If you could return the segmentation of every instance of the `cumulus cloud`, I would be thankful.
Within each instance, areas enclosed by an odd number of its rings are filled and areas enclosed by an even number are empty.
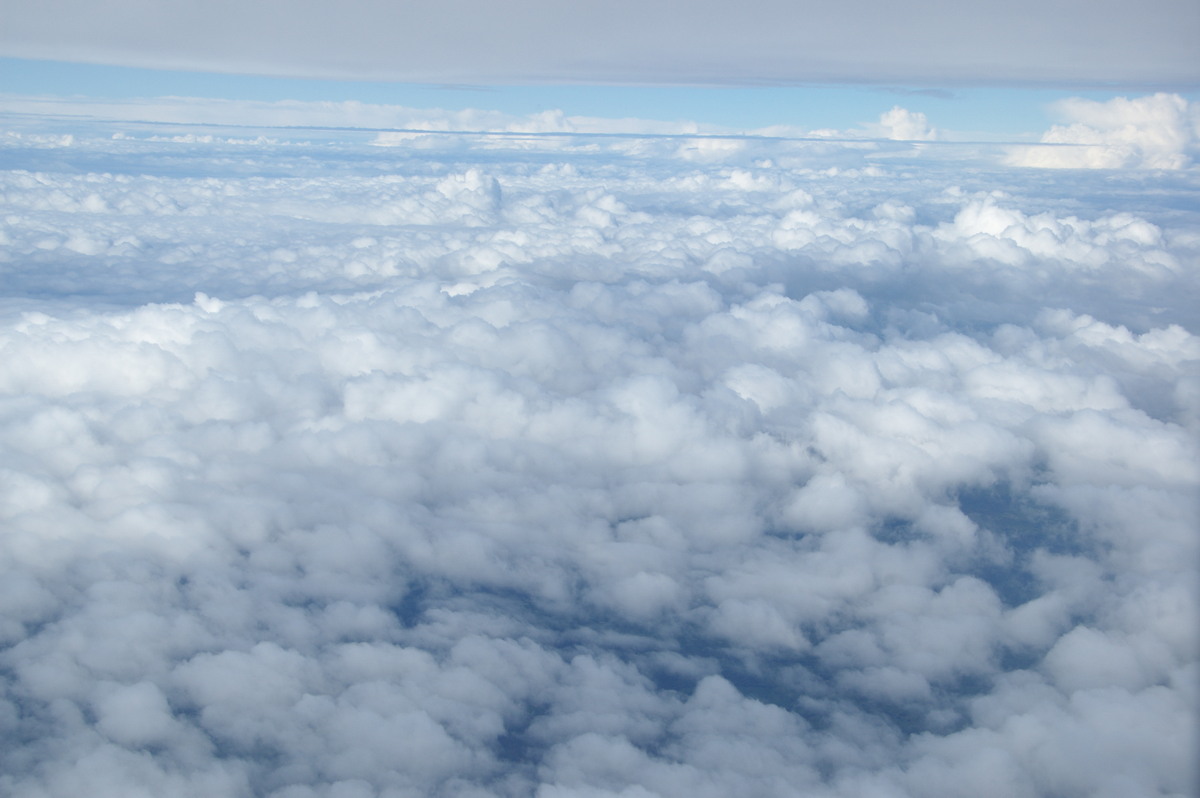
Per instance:
[[[910,140],[927,141],[937,138],[937,131],[930,127],[925,114],[918,112],[912,112],[897,105],[880,116],[878,127],[886,138],[898,140]]]
[[[1015,165],[1051,168],[1084,168],[1103,169],[1126,168],[1157,169],[1182,169],[1190,166],[1200,146],[1200,107],[1175,94],[1160,93],[1131,99],[1122,97],[1103,102],[1073,98],[1057,103],[1054,110],[1067,121],[1065,125],[1055,125],[1041,137],[1042,144],[1054,146],[1024,147],[1017,150],[1008,159]]]
[[[760,140],[698,153],[676,139],[506,140],[443,136],[382,148],[360,133],[231,137],[145,125],[75,124],[69,142],[52,118],[0,140],[23,166],[2,171],[0,344],[0,792],[16,795],[405,796],[1048,795],[1185,795],[1194,784],[1197,663],[1196,490],[1200,482],[1196,220],[1186,171],[1147,194],[1137,172],[1049,172],[901,156],[853,143]],[[896,129],[925,120],[893,113]]]

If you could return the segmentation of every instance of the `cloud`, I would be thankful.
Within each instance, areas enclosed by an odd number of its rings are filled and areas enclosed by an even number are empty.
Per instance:
[[[12,113],[84,115],[98,120],[275,128],[304,127],[386,129],[393,140],[406,141],[423,131],[473,131],[486,130],[505,133],[605,132],[623,121],[573,117],[568,119],[559,111],[547,111],[521,116],[476,109],[451,110],[418,108],[353,101],[259,101],[177,97],[123,99],[39,97],[11,95],[3,97],[5,109]],[[244,131],[226,132],[223,137],[189,131],[176,133],[200,144],[216,141],[255,143],[255,137],[246,138]],[[620,128],[625,132],[695,132],[675,124],[627,120],[632,124]],[[51,145],[70,145],[63,135],[27,134],[6,130],[8,136]]]
[[[397,5],[376,0],[334,4],[326,0],[248,5],[224,0],[197,8],[125,1],[108,4],[102,13],[81,0],[57,0],[17,8],[7,19],[0,52],[8,56],[209,71],[439,83],[587,82],[661,84],[719,84],[825,82],[871,82],[887,84],[1186,85],[1200,77],[1191,44],[1200,16],[1189,0],[1158,0],[1134,13],[1124,3],[1075,0],[1048,5],[1025,0],[1002,7],[964,10],[955,3],[935,0],[900,10],[877,0],[799,4],[770,0],[741,3],[574,3],[568,8],[548,0],[529,0],[513,10],[471,0]]]
[[[925,113],[913,112],[896,105],[892,109],[882,114],[878,124],[886,138],[898,140],[912,140],[927,141],[937,138],[937,131],[929,126]]]
[[[37,119],[1,142],[22,166],[0,172],[5,208],[0,347],[0,793],[23,795],[355,796],[360,795],[943,795],[969,789],[1007,794],[1185,794],[1192,784],[1197,663],[1196,490],[1200,475],[1194,377],[1200,365],[1191,185],[1167,180],[1151,193],[1135,171],[1037,173],[982,161],[968,168],[883,142],[756,141],[699,157],[674,138],[503,141],[446,135],[384,148],[359,131],[235,135],[131,123],[72,124]]]
[[[1128,168],[1177,170],[1191,166],[1200,141],[1200,109],[1179,95],[1161,93],[1132,99],[1120,97],[1103,103],[1075,98],[1056,103],[1055,110],[1068,121],[1066,125],[1056,125],[1041,136],[1042,147],[1025,147],[1014,151],[1009,160],[1015,165],[1049,168],[1086,168],[1103,169]]]
[[[350,101],[252,101],[181,97],[117,99],[11,95],[0,95],[5,111],[17,114],[85,116],[97,121],[164,124],[187,126],[169,133],[159,128],[147,137],[186,143],[267,144],[305,136],[304,129],[285,134],[281,128],[359,128],[375,133],[374,143],[380,146],[444,146],[450,140],[472,133],[490,133],[488,144],[499,147],[558,148],[579,147],[581,141],[592,147],[673,147],[691,158],[720,159],[749,150],[757,138],[807,140],[857,139],[932,140],[938,135],[923,115],[896,106],[882,115],[880,122],[848,130],[813,130],[779,125],[756,129],[734,128],[691,121],[577,116],[552,109],[522,115],[482,109],[431,109]],[[3,134],[14,144],[43,148],[68,147],[74,142],[71,134],[46,134],[8,130]],[[117,137],[136,136],[134,132],[119,131]],[[195,126],[206,126],[210,132],[196,132]],[[672,138],[656,145],[653,138]],[[251,136],[245,128],[258,128]]]

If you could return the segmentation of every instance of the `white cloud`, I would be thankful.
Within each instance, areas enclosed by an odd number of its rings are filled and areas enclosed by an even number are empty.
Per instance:
[[[927,118],[923,113],[910,111],[897,105],[881,115],[878,125],[884,137],[896,140],[923,141],[935,140],[938,136],[937,131],[929,126]]]
[[[938,795],[956,792],[1176,794],[1190,786],[1197,649],[1195,373],[1200,366],[1195,269],[1200,250],[1186,177],[1147,194],[1136,172],[1030,172],[998,166],[877,157],[879,148],[761,140],[717,158],[681,152],[677,140],[575,147],[533,138],[513,145],[444,138],[380,149],[356,132],[297,140],[278,131],[238,141],[98,124],[77,126],[64,154],[5,139],[27,167],[0,172],[5,208],[0,341],[0,792],[24,795],[622,795]]]
[[[1068,123],[1054,126],[1041,137],[1042,146],[1023,147],[1014,151],[1008,160],[1015,165],[1050,168],[1096,168],[1184,169],[1190,166],[1200,145],[1200,108],[1176,94],[1160,93],[1131,99],[1122,97],[1103,102],[1074,98],[1058,102],[1054,108]]]

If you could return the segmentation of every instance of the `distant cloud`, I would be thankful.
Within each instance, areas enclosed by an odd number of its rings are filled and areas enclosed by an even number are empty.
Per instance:
[[[931,141],[940,138],[940,132],[930,126],[925,115],[896,106],[880,115],[879,121],[846,130],[811,130],[782,124],[759,129],[729,128],[690,121],[576,116],[554,109],[524,115],[472,108],[456,110],[428,109],[353,101],[257,101],[175,97],[138,98],[114,100],[92,98],[0,95],[0,107],[9,112],[32,114],[59,113],[111,121],[250,126],[357,128],[381,130],[374,142],[381,145],[406,144],[428,140],[448,132],[485,131],[500,134],[547,134],[679,136],[748,136],[837,139],[884,139],[900,141]],[[711,155],[742,146],[734,142],[696,140],[693,144]],[[42,137],[37,140],[52,143],[60,139]],[[16,137],[22,134],[11,130],[4,135]],[[212,134],[180,133],[185,137]],[[548,139],[538,146],[553,146]]]
[[[886,138],[900,140],[931,141],[938,137],[937,131],[929,126],[927,118],[923,113],[910,111],[899,106],[895,106],[881,115],[878,126]]]
[[[1200,25],[1200,8],[1191,0],[1148,0],[1136,6],[1117,0],[1063,0],[1049,4],[1032,0],[966,6],[952,0],[929,0],[901,7],[885,0],[845,0],[798,3],[787,0],[615,2],[530,0],[513,5],[471,0],[447,0],[398,3],[382,0],[265,2],[151,3],[117,0],[100,5],[86,0],[45,0],[6,8],[0,53],[7,56],[225,72],[451,83],[569,82],[725,84],[820,81],[950,85],[969,84],[1182,86],[1200,80],[1194,45]]]
[[[1053,168],[1101,168],[1181,169],[1191,165],[1200,148],[1200,107],[1175,94],[1158,94],[1130,99],[1121,97],[1103,103],[1073,97],[1056,103],[1054,109],[1068,124],[1054,126],[1041,137],[1043,144],[1063,146],[1024,147],[1015,149],[1009,160],[1013,165]]]

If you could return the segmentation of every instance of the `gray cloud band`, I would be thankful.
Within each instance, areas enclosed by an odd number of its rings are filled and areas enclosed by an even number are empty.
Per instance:
[[[428,82],[504,83],[585,82],[649,84],[717,84],[839,82],[1176,88],[1195,87],[1200,79],[1194,44],[1200,28],[1200,7],[1190,0],[1148,0],[1135,7],[1117,0],[1018,0],[1003,4],[974,4],[937,0],[900,5],[882,0],[695,2],[563,2],[530,0],[513,5],[464,0],[431,2],[296,0],[289,2],[148,3],[120,0],[99,5],[81,0],[46,0],[7,8],[0,40],[0,53],[10,56],[224,72]]]

